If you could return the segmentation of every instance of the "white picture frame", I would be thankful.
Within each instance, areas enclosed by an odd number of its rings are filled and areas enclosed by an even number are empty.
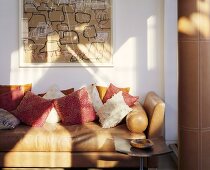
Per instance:
[[[83,66],[113,66],[113,50],[112,39],[113,35],[112,20],[112,0],[48,0],[40,2],[40,0],[19,0],[19,31],[20,29],[19,38],[19,51],[20,67],[48,67]]]

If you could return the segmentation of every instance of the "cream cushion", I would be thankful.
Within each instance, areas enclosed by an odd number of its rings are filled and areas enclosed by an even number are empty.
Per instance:
[[[51,86],[47,92],[43,97],[43,98],[48,99],[54,99],[59,98],[65,96],[59,89],[56,85],[52,85],[54,86]],[[57,112],[54,107],[53,107],[48,116],[46,120],[47,123],[57,123],[61,120]]]
[[[101,107],[97,113],[98,117],[99,115],[99,120],[101,124],[102,128],[109,128],[114,127],[119,123],[120,123],[125,116],[131,111],[133,110],[126,104],[122,95],[122,91],[121,91],[116,94],[110,99],[108,99],[106,103]]]
[[[99,110],[103,105],[102,101],[100,97],[97,89],[95,84],[91,84],[91,85],[87,87],[87,90],[90,98],[92,102],[94,108],[97,113]]]

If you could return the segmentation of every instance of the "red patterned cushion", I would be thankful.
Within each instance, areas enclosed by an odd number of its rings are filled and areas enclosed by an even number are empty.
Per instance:
[[[43,126],[47,117],[53,106],[52,102],[51,101],[38,96],[29,91],[28,91],[23,98],[20,104],[15,111],[12,112],[19,120],[26,124],[30,126],[39,127]]]
[[[60,117],[62,121],[65,125],[82,124],[86,122],[94,121],[96,116],[92,103],[89,98],[88,93],[86,88],[83,88],[70,94],[61,98],[57,99],[54,100],[54,106]]]
[[[109,86],[103,99],[103,103],[106,103],[107,100],[111,98],[112,98],[113,95],[118,93],[120,90],[121,92],[120,88],[119,88],[115,86],[111,83]],[[127,92],[123,92],[122,94],[126,104],[129,106],[131,106],[140,98],[138,97],[132,96],[128,93]]]
[[[13,90],[11,91],[10,91],[0,94],[0,108],[2,108],[8,111],[10,111],[15,110],[20,103],[22,99],[24,96],[24,92],[21,90]]]

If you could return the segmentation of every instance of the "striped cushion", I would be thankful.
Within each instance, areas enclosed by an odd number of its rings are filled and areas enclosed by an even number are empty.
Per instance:
[[[0,109],[0,129],[12,129],[16,127],[20,122],[17,118],[7,111],[3,109]]]

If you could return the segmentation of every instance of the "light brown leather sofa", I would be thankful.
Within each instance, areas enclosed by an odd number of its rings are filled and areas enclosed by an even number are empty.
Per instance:
[[[96,122],[87,123],[83,125],[79,125],[65,126],[61,124],[46,124],[40,128],[31,127],[23,125],[20,125],[13,130],[0,130],[0,167],[69,167],[94,167],[100,168],[123,167],[139,167],[139,158],[126,156],[128,155],[115,152],[113,137],[118,136],[128,138],[150,138],[162,136],[164,117],[164,110],[165,106],[163,101],[153,92],[149,92],[146,97],[142,108],[139,102],[135,104],[133,113],[134,111],[140,114],[128,115],[131,116],[127,123],[131,122],[135,125],[130,128],[133,130],[146,129],[145,132],[139,133],[134,133],[129,130],[128,129],[125,121],[116,127],[108,129],[102,129],[96,120]],[[157,163],[154,158],[153,160],[145,160],[146,165],[149,167],[157,167]],[[143,123],[136,124],[141,121]]]

